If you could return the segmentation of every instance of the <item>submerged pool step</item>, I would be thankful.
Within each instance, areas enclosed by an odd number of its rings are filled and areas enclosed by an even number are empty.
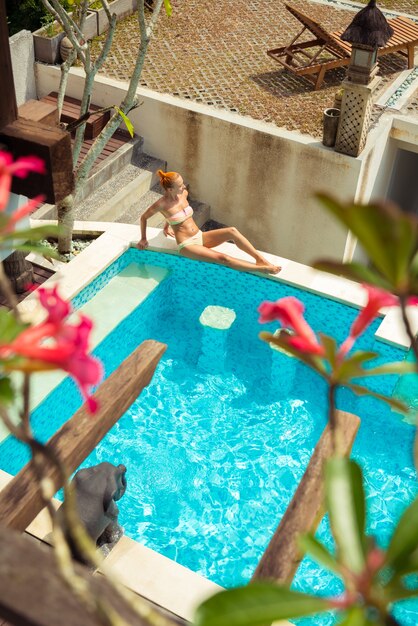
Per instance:
[[[135,263],[131,263],[85,304],[77,310],[94,320],[94,325],[91,337],[92,350],[126,317],[162,282],[170,271],[166,268]]]
[[[94,324],[91,336],[90,350],[94,349],[109,333],[153,292],[169,273],[167,268],[135,263],[131,263],[122,271],[113,278],[96,294],[70,317],[72,323],[77,323],[78,313],[84,314],[93,320]],[[50,371],[32,375],[31,398],[31,410],[35,409],[52,390],[68,375],[63,371]],[[0,442],[9,434],[5,427],[0,422]],[[18,386],[20,378],[18,372],[13,377]],[[18,408],[15,406],[15,411],[17,417]]]
[[[162,282],[169,272],[166,268],[131,263],[126,268],[113,278],[96,294],[73,314],[70,319],[74,323],[78,318],[78,313],[84,314],[93,320],[94,324],[91,336],[90,347],[91,351],[124,319]],[[34,389],[31,400],[31,411],[51,392],[50,391],[66,377],[66,373],[59,371],[35,375]]]

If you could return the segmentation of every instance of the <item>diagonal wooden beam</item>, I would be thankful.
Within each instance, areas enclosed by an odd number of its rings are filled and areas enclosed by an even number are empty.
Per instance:
[[[70,472],[75,470],[131,405],[141,392],[150,382],[157,365],[167,346],[156,341],[148,340],[142,343],[102,384],[93,397],[99,402],[99,411],[93,417],[83,406],[63,425],[49,441],[49,445],[53,449]],[[0,493],[0,523],[22,532],[44,507],[35,476],[33,461],[30,461],[6,486]],[[62,486],[56,467],[46,463],[44,475],[53,481],[57,490]]]
[[[328,423],[316,447],[306,470],[288,507],[262,557],[252,577],[252,581],[267,579],[282,583],[291,583],[301,560],[301,556],[297,544],[298,535],[308,532],[313,532],[317,527],[324,513],[323,502],[323,470],[326,462],[333,454],[330,429]],[[337,411],[337,427],[341,434],[344,455],[349,455],[360,424],[360,419],[355,415],[341,411]]]

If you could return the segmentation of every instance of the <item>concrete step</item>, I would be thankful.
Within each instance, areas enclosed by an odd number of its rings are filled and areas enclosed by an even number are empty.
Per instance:
[[[157,200],[162,197],[161,186],[157,183],[142,196],[135,201],[131,206],[114,221],[131,224],[138,223],[139,217]],[[189,196],[189,200],[190,204],[194,210],[194,218],[199,228],[210,218],[210,205],[198,201]],[[159,213],[148,219],[148,225],[157,228],[163,228],[165,221],[164,217]]]
[[[143,154],[133,163],[127,164],[115,175],[110,178],[93,193],[81,202],[76,203],[74,210],[74,219],[84,221],[122,221],[119,217],[156,183],[158,169],[163,169],[167,164],[163,161]],[[55,206],[45,205],[32,216],[36,219],[56,219],[56,211]]]
[[[142,157],[137,164],[131,164],[127,166],[115,177],[102,186],[99,192],[88,198],[82,205],[77,208],[76,219],[87,219],[95,221],[113,221],[124,222],[121,218],[131,206],[135,204],[140,198],[150,190],[157,180],[157,170],[166,168],[165,162],[142,154]]]
[[[135,164],[140,163],[143,156],[142,148],[143,146],[143,138],[138,136],[123,145],[117,150],[100,163],[98,168],[91,174],[86,183],[77,195],[77,203],[81,203],[88,198],[110,180],[118,175],[125,167],[131,163]],[[56,209],[55,205],[45,203],[35,212],[31,215],[35,219],[56,219]]]

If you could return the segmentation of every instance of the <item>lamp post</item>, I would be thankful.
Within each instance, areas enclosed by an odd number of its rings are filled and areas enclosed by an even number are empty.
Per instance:
[[[353,20],[341,36],[344,41],[348,41],[352,46],[350,62],[345,79],[342,84],[343,92],[341,107],[340,121],[335,146],[336,151],[353,156],[358,156],[363,149],[366,142],[368,129],[373,105],[373,94],[381,79],[377,77],[378,66],[377,61],[378,48],[385,45],[394,32],[387,22],[384,16],[376,6],[376,0],[370,0],[367,6],[357,13]]]
[[[377,47],[373,47],[360,44],[353,43],[350,61],[350,64],[347,71],[346,79],[357,84],[362,84],[366,85],[370,83],[372,79],[376,76],[378,70],[377,59]]]

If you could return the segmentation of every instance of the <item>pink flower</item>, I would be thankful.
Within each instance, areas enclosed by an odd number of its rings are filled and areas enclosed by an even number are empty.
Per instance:
[[[24,179],[30,172],[45,174],[46,172],[43,160],[35,156],[22,157],[13,162],[13,158],[11,154],[7,152],[0,151],[0,211],[3,211],[7,207],[13,175]]]
[[[25,360],[9,365],[6,360],[3,367],[25,371],[60,368],[67,372],[73,377],[88,405],[89,410],[93,413],[97,410],[97,403],[90,395],[91,388],[100,382],[103,372],[101,363],[87,353],[92,324],[91,320],[81,314],[79,324],[74,325],[66,323],[65,319],[71,311],[71,306],[59,296],[56,287],[49,289],[42,287],[38,289],[41,303],[48,312],[47,319],[40,324],[25,329],[11,343],[0,345],[0,358],[7,359],[11,357],[22,356]]]
[[[319,355],[324,355],[324,348],[318,342],[314,332],[304,318],[303,313],[305,309],[304,304],[294,297],[290,296],[281,299],[276,302],[262,302],[258,309],[261,315],[259,322],[265,323],[277,320],[281,323],[283,327],[292,329],[295,335],[287,339],[288,343],[296,349],[302,352]]]
[[[352,325],[348,336],[339,349],[339,356],[343,357],[349,352],[356,340],[366,329],[376,317],[382,307],[389,307],[398,305],[399,301],[397,297],[380,288],[365,284],[363,286],[367,292],[368,300],[366,306],[362,309]]]
[[[38,295],[41,305],[48,311],[48,322],[58,324],[64,320],[68,316],[71,311],[71,305],[66,301],[61,298],[58,294],[58,287],[56,286],[51,289],[40,286],[38,289]]]
[[[24,205],[18,208],[10,217],[8,221],[3,228],[0,229],[1,234],[7,234],[14,231],[15,226],[17,222],[18,222],[31,213],[36,209],[39,204],[43,202],[45,198],[43,195],[40,195],[30,200]]]

